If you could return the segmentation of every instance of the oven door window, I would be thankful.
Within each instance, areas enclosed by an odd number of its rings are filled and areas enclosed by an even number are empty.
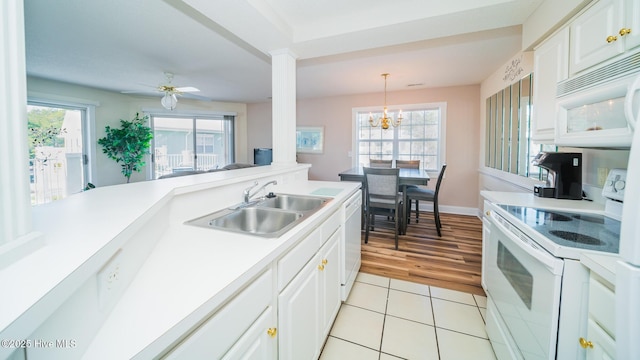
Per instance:
[[[511,285],[528,309],[531,311],[533,286],[533,276],[501,242],[498,243],[497,266]]]

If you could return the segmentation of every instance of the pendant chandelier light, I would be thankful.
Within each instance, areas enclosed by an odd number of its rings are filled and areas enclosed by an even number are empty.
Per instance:
[[[376,127],[381,124],[382,129],[388,129],[390,123],[394,127],[400,126],[402,119],[403,121],[402,114],[402,110],[400,110],[397,119],[394,120],[392,115],[388,114],[386,102],[386,97],[387,77],[390,75],[388,73],[380,74],[385,78],[384,97],[384,102],[383,117],[378,119],[374,120],[372,113],[370,113],[369,122],[372,127]]]

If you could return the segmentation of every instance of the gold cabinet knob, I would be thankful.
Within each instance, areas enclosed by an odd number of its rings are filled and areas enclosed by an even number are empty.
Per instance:
[[[593,344],[591,341],[587,341],[587,340],[581,337],[580,336],[579,342],[581,347],[585,349],[589,348],[593,348]]]
[[[329,262],[328,261],[327,259],[323,259],[322,262],[323,265],[325,265]]]
[[[322,265],[318,265],[318,269],[321,271],[323,271],[325,267],[325,266],[321,264]]]
[[[621,28],[619,32],[620,36],[624,36],[629,34],[631,33],[631,29],[627,28]]]
[[[488,212],[487,210],[485,214],[488,216],[492,215],[491,214],[491,212],[489,209]]]
[[[612,35],[610,37],[609,35],[606,39],[607,42],[610,43],[617,41],[617,37]]]
[[[276,328],[270,328],[267,330],[267,334],[271,337],[272,337],[272,338],[276,336],[277,330]]]

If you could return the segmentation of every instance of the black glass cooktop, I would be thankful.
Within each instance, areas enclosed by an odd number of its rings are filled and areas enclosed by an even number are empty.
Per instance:
[[[499,206],[536,231],[560,246],[564,246],[613,253],[618,253],[619,249],[620,227],[620,221],[599,214],[571,213],[552,210],[539,209],[520,206],[502,205]]]

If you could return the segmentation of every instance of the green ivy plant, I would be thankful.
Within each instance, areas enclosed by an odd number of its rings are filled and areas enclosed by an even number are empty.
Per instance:
[[[152,135],[151,129],[146,125],[148,121],[148,116],[140,117],[138,113],[132,121],[120,120],[121,126],[119,129],[108,126],[105,127],[106,136],[98,140],[98,144],[103,147],[103,153],[118,163],[121,163],[121,171],[129,183],[133,171],[140,172],[145,163],[143,160],[150,146]]]

